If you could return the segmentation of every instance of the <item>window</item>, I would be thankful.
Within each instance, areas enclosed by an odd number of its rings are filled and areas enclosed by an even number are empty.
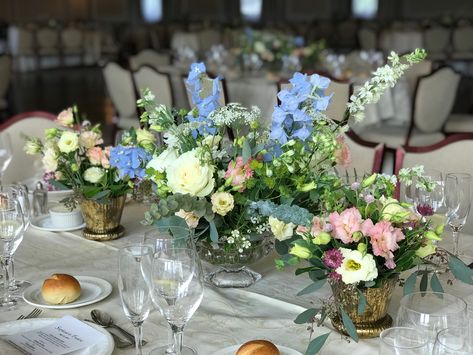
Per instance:
[[[355,18],[367,19],[371,19],[375,17],[376,17],[378,10],[378,0],[352,0],[352,13]]]
[[[155,22],[159,22],[162,18],[162,0],[141,0],[141,7],[142,15],[145,21],[146,22],[150,23]]]
[[[245,21],[256,22],[260,21],[262,10],[262,4],[263,0],[240,0],[240,12],[242,16]]]

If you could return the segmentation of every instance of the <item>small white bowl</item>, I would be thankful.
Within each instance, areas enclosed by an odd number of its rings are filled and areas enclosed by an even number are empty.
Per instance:
[[[75,209],[71,211],[62,204],[58,204],[53,207],[49,210],[51,221],[54,227],[61,228],[67,228],[77,226],[83,224],[83,218],[80,209]]]

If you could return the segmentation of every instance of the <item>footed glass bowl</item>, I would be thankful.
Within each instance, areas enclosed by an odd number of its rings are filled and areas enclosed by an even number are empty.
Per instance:
[[[267,255],[274,249],[274,241],[272,237],[264,237],[262,240],[252,241],[252,245],[241,253],[236,250],[229,251],[224,249],[223,243],[212,244],[206,241],[198,241],[196,244],[197,251],[201,259],[212,265],[210,272],[206,273],[204,277],[205,281],[222,288],[243,288],[251,286],[263,276],[246,266],[255,262]]]

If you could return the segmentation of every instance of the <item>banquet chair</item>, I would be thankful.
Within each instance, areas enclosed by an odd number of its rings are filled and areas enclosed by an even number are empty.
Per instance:
[[[194,33],[191,33],[178,31],[178,32],[173,33],[171,40],[171,48],[173,51],[177,51],[177,49],[186,47],[191,49],[196,53],[200,51],[198,35]]]
[[[14,70],[25,71],[30,71],[36,69],[36,56],[34,48],[35,46],[35,41],[33,31],[23,27],[13,26],[9,26],[8,31],[8,41],[10,53],[12,56]]]
[[[362,50],[373,50],[377,49],[378,45],[377,44],[377,32],[373,29],[365,27],[362,28],[358,30],[358,41]]]
[[[459,134],[452,135],[437,143],[429,146],[421,147],[417,147],[405,146],[397,149],[396,153],[395,168],[395,174],[398,174],[399,170],[404,167],[412,167],[418,165],[423,165],[425,169],[433,169],[441,171],[444,178],[446,173],[456,173],[465,172],[473,175],[473,165],[467,153],[473,151],[473,134]],[[473,233],[473,215],[471,213],[463,230],[469,234]],[[402,191],[398,190],[398,197],[403,196]]]
[[[129,61],[130,69],[133,71],[137,71],[140,67],[145,65],[149,66],[158,70],[159,66],[164,65],[169,65],[171,61],[170,55],[156,52],[155,50],[146,49],[141,51],[137,54],[133,56],[130,56]]]
[[[422,146],[430,145],[440,141],[445,137],[442,128],[448,117],[453,106],[460,77],[454,70],[448,67],[444,67],[426,76],[419,78],[416,87],[411,119],[409,124],[398,126],[386,124],[382,125],[374,124],[363,127],[356,132],[364,139],[373,142],[381,142],[385,143],[387,148],[394,149],[401,145]]]
[[[199,31],[197,35],[198,35],[199,45],[200,50],[203,52],[210,50],[213,45],[216,45],[221,43],[222,41],[221,34],[218,30],[212,29],[204,29],[200,31]]]
[[[44,138],[44,130],[50,128],[56,128],[61,127],[55,122],[56,116],[50,113],[39,111],[23,113],[12,117],[0,125],[0,136],[9,133],[12,149],[12,159],[3,176],[2,183],[27,182],[33,183],[32,179],[42,180],[43,169],[40,155],[27,155],[23,150],[26,136]]]
[[[132,127],[138,127],[139,123],[136,105],[136,97],[134,84],[132,76],[130,72],[114,62],[109,62],[102,69],[107,91],[111,98],[114,107],[115,113],[114,121],[118,128],[123,129],[128,129]]]
[[[8,111],[9,107],[8,101],[6,97],[10,86],[11,81],[12,67],[12,61],[10,56],[6,55],[2,55],[0,58],[0,112]]]
[[[81,30],[77,28],[73,27],[68,27],[61,32],[61,43],[62,57],[63,65],[79,65],[83,63],[83,34]]]
[[[426,29],[423,34],[424,38],[424,46],[431,60],[446,60],[450,42],[451,36],[451,32],[447,27],[436,26]]]
[[[59,40],[59,36],[56,30],[46,27],[39,29],[36,33],[37,50],[38,60],[38,64],[39,68],[50,68],[59,66],[60,61]]]
[[[154,69],[153,67],[145,65],[136,71],[133,72],[133,77],[135,82],[135,86],[140,94],[140,96],[144,89],[149,88],[155,96],[157,103],[166,105],[168,107],[173,107],[174,105],[170,79],[169,75],[165,73],[161,73]]]
[[[449,134],[460,133],[473,133],[473,114],[454,113],[449,116],[447,120],[443,129],[445,133]]]
[[[404,77],[407,82],[407,86],[409,91],[409,96],[413,101],[415,92],[418,79],[431,73],[432,71],[432,62],[429,60],[424,60],[423,62],[417,63],[413,65],[405,72]]]
[[[456,28],[453,32],[453,39],[452,37],[453,51],[450,57],[454,60],[469,60],[473,59],[473,40],[472,42],[473,34],[473,26],[467,26],[463,27]]]

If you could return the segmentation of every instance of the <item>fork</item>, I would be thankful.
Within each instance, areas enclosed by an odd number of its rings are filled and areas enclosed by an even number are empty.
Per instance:
[[[42,310],[38,308],[34,308],[30,313],[25,316],[24,315],[20,315],[17,319],[18,320],[26,319],[37,318],[42,312]]]

